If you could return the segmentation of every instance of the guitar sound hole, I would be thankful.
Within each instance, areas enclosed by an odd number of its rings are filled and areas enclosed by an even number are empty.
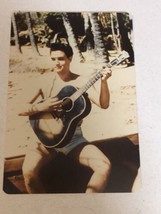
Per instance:
[[[72,110],[73,106],[73,102],[69,97],[65,97],[63,100],[62,106],[63,110],[68,111]]]

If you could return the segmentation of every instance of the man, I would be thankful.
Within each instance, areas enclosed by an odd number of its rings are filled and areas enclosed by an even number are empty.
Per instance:
[[[70,155],[77,161],[81,164],[90,168],[94,171],[87,185],[86,191],[87,193],[96,192],[103,192],[106,186],[109,177],[110,171],[110,162],[106,156],[95,146],[87,143],[87,140],[83,137],[81,129],[81,120],[76,128],[76,130],[71,140],[67,145],[62,148],[46,148],[43,144],[39,143],[36,144],[36,147],[29,150],[26,155],[23,166],[23,173],[25,181],[26,188],[29,193],[41,193],[45,192],[43,185],[39,176],[40,169],[46,164],[50,161],[56,157],[59,152],[62,152],[66,155]],[[53,62],[54,71],[47,74],[41,75],[42,77],[36,81],[33,87],[29,87],[26,96],[26,102],[21,106],[21,110],[19,111],[19,115],[24,116],[28,116],[33,115],[40,112],[49,112],[52,110],[61,111],[62,104],[62,100],[58,100],[56,96],[63,87],[67,85],[71,85],[79,88],[84,84],[83,77],[71,72],[70,69],[70,64],[72,59],[73,53],[72,49],[69,45],[59,44],[52,44],[51,47],[50,55]],[[108,71],[104,72],[100,85],[100,91],[98,94],[93,86],[88,91],[88,96],[92,103],[94,103],[104,109],[108,108],[110,98],[107,80],[111,75],[111,73],[108,69]],[[37,101],[39,97],[45,101],[39,102]]]

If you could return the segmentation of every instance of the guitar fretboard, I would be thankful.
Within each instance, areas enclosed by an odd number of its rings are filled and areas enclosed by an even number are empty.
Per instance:
[[[101,71],[99,72],[95,75],[81,88],[76,91],[71,97],[71,98],[74,102],[76,100],[84,93],[99,79],[102,77],[102,72]]]

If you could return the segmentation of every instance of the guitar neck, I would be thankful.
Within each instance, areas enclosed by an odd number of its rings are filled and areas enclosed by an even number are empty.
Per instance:
[[[96,75],[95,75],[82,87],[75,92],[71,97],[72,100],[75,101],[77,99],[84,93],[98,80],[102,77],[102,74],[100,70]]]
[[[92,77],[91,78],[84,86],[76,91],[71,97],[71,98],[74,102],[76,100],[84,93],[98,80],[103,76],[103,70],[101,70],[98,72]],[[118,56],[118,57],[114,59],[110,62],[107,65],[108,68],[110,68],[114,66],[114,65],[118,65],[119,64],[127,58],[129,57],[128,53],[124,51]]]

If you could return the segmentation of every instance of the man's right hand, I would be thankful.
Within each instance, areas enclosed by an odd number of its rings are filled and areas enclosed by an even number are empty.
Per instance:
[[[47,112],[56,111],[60,111],[58,112],[62,111],[62,102],[64,101],[60,100],[57,100],[59,99],[55,97],[53,98],[48,98],[42,102],[41,102],[35,105],[37,106],[34,106],[38,108],[36,109],[40,112]]]

